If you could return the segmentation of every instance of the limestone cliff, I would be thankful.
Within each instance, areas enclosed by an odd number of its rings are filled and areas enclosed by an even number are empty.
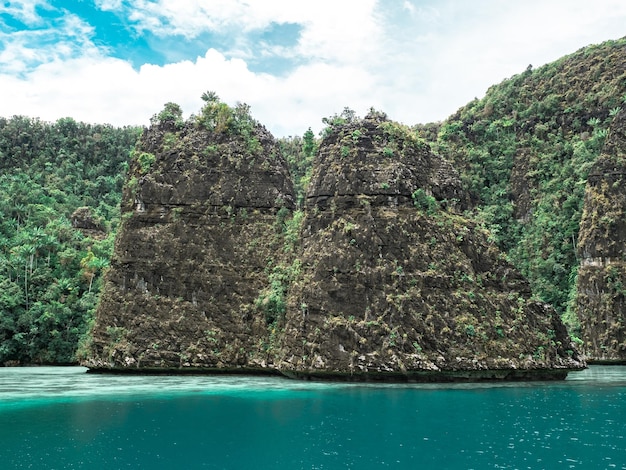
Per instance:
[[[593,360],[626,362],[626,113],[622,109],[613,121],[602,154],[593,166],[587,181],[582,219],[580,229],[578,248],[581,259],[577,285],[577,307],[585,353]]]
[[[304,378],[427,380],[562,378],[570,370],[584,366],[557,315],[549,306],[532,300],[529,285],[499,252],[486,233],[457,213],[468,202],[456,171],[410,131],[374,111],[364,119],[333,122],[320,146],[303,211],[293,211],[293,190],[284,160],[278,155],[273,138],[241,108],[232,109],[210,96],[200,116],[183,123],[178,109],[170,105],[154,121],[138,145],[123,202],[124,219],[94,327],[89,366],[96,369],[117,370],[278,372]]]
[[[267,267],[281,241],[275,229],[278,212],[293,209],[293,191],[287,168],[270,133],[250,118],[245,105],[232,109],[210,96],[200,116],[183,123],[178,106],[169,104],[144,133],[136,149],[122,203],[122,222],[92,333],[91,358],[85,363],[90,367],[110,369],[122,368],[149,369],[266,367],[268,358],[266,351],[270,333],[265,316],[255,303],[268,283]]]
[[[307,196],[301,235],[302,277],[292,287],[278,365],[283,372],[298,377],[341,377],[354,379],[375,376],[415,379],[508,378],[541,375],[540,370],[580,368],[580,361],[559,318],[548,305],[531,300],[529,285],[506,260],[485,233],[453,210],[466,199],[458,176],[450,164],[432,153],[429,147],[401,125],[388,121],[385,116],[374,112],[363,119],[334,126],[321,144]]]

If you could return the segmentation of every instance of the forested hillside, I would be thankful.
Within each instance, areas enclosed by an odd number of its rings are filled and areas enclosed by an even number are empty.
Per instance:
[[[466,201],[458,173],[409,128],[389,120],[385,114],[374,110],[361,120],[347,112],[330,120],[309,173],[306,163],[310,137],[283,142],[283,150],[294,152],[285,159],[272,135],[249,115],[246,106],[229,107],[213,93],[205,93],[202,111],[183,122],[179,106],[169,103],[140,138],[121,199],[122,219],[91,335],[81,364],[100,371],[282,373],[290,377],[333,378],[344,380],[401,380],[535,379],[564,378],[568,371],[585,367],[557,314],[549,305],[532,299],[529,285],[473,222],[459,214],[454,200]],[[309,180],[301,210],[296,210],[293,176],[300,186]],[[288,160],[298,161],[303,167],[289,168]]]
[[[86,331],[98,297],[101,271],[107,266],[119,217],[119,205],[129,154],[139,133],[137,128],[120,129],[105,125],[91,125],[77,122],[68,117],[53,123],[18,116],[0,119],[0,363],[64,363],[73,361],[79,339]]]
[[[472,101],[442,123],[414,126],[415,133],[429,142],[434,152],[448,159],[460,174],[464,191],[469,195],[460,205],[469,211],[465,214],[490,232],[490,242],[500,247],[530,281],[534,295],[554,306],[568,324],[571,333],[578,337],[578,319],[575,311],[576,283],[579,264],[577,247],[585,188],[589,172],[601,153],[610,125],[626,104],[626,38],[590,46],[534,70],[530,65],[525,71],[490,88],[483,98]],[[101,274],[108,264],[119,219],[119,202],[131,152],[141,129],[82,124],[68,118],[51,123],[20,116],[0,119],[0,363],[62,362],[73,361],[80,337],[86,331],[99,294]],[[278,148],[289,165],[298,206],[302,207],[319,139],[309,130],[304,135],[278,139]],[[328,125],[335,118],[355,117],[347,107],[342,115],[324,120]]]
[[[507,252],[510,258],[530,280],[534,293],[551,304],[564,316],[575,335],[578,321],[569,306],[573,303],[578,265],[576,250],[586,180],[591,167],[600,154],[610,124],[626,101],[626,38],[591,46],[535,70],[530,66],[524,72],[490,88],[484,98],[472,101],[439,126],[417,126],[418,133],[434,141],[435,150],[449,159],[462,174],[464,185],[473,196],[472,214],[491,232],[491,239]]]

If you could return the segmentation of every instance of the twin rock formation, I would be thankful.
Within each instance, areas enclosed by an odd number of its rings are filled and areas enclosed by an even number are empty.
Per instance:
[[[236,110],[209,101],[202,115],[187,122],[162,119],[144,133],[136,150],[122,204],[123,220],[92,332],[90,356],[84,365],[102,371],[280,373],[290,377],[347,380],[391,380],[404,381],[561,378],[584,364],[555,311],[546,304],[532,300],[529,285],[476,224],[460,215],[467,201],[457,171],[406,128],[373,111],[363,119],[337,121],[328,128],[316,157],[303,208],[297,210],[289,171],[272,136],[264,128]]]

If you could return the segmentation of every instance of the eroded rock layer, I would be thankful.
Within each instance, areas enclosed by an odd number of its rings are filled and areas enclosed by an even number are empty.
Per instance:
[[[514,378],[543,375],[541,371],[575,369],[582,365],[561,321],[550,306],[532,300],[529,285],[490,242],[486,234],[453,210],[466,199],[455,170],[403,127],[374,112],[362,120],[338,126],[323,140],[310,184],[301,236],[302,277],[292,288],[279,365],[284,372],[298,377],[335,377],[354,378],[385,375],[421,380],[431,376],[438,379],[483,378]]]
[[[577,306],[585,352],[591,360],[602,361],[626,362],[626,113],[622,110],[614,119],[602,153],[590,173],[586,188],[583,214],[580,227],[578,248],[581,259],[577,285]]]
[[[108,369],[263,368],[268,366],[267,344],[270,332],[264,314],[256,305],[268,283],[267,265],[282,242],[275,228],[278,212],[293,209],[294,194],[286,165],[278,153],[274,139],[264,128],[251,120],[244,109],[231,109],[218,102],[209,102],[199,117],[184,124],[176,115],[163,117],[144,133],[136,151],[123,197],[122,224],[92,333],[91,358],[85,363],[91,367]]]
[[[123,223],[95,322],[88,366],[101,370],[140,371],[231,371],[281,373],[294,377],[357,380],[449,380],[563,378],[569,370],[584,367],[557,314],[548,305],[531,300],[530,286],[491,243],[486,233],[458,213],[467,202],[456,171],[405,127],[387,120],[382,113],[372,112],[363,120],[337,121],[329,127],[317,155],[304,209],[294,212],[292,187],[285,164],[278,154],[272,137],[238,108],[234,110],[210,100],[200,116],[184,124],[176,113],[164,113],[140,139],[123,201]]]

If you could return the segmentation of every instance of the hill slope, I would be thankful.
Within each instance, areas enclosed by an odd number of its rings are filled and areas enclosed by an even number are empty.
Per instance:
[[[626,38],[582,49],[555,62],[534,70],[530,66],[526,71],[490,88],[483,99],[475,100],[462,108],[439,127],[435,149],[456,165],[473,202],[472,216],[491,231],[491,236],[530,281],[533,290],[541,299],[550,303],[565,317],[573,334],[580,335],[577,316],[573,309],[578,266],[577,245],[585,188],[589,172],[600,155],[609,127],[626,101]],[[433,135],[433,127],[417,126],[422,135]]]
[[[67,118],[51,123],[18,116],[8,119],[0,119],[0,364],[57,363],[74,362],[79,340],[87,329],[98,298],[101,271],[108,265],[119,215],[119,206],[129,153],[138,135],[138,129],[86,124]]]

